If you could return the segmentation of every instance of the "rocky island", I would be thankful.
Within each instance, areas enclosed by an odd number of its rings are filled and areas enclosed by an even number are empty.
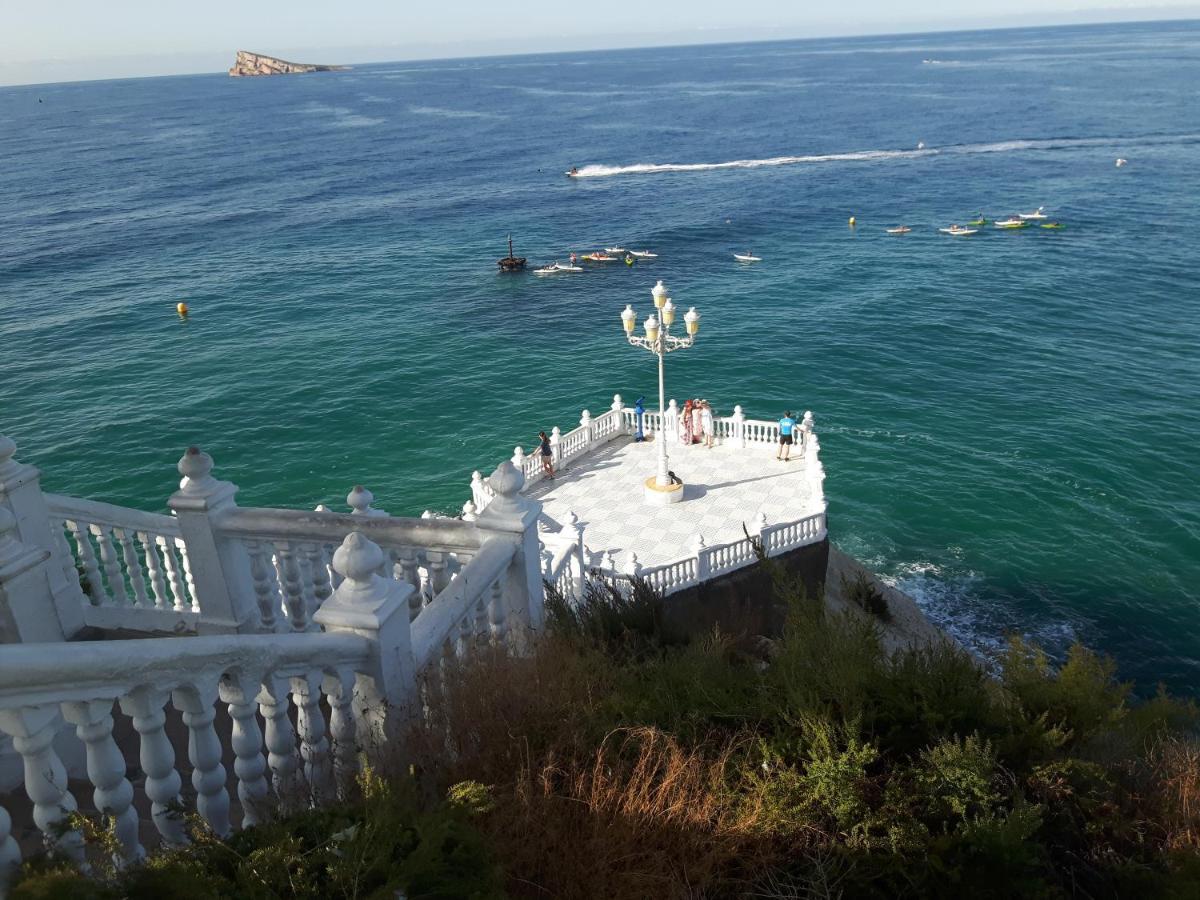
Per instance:
[[[229,75],[233,77],[307,73],[312,72],[349,70],[348,66],[305,64],[296,63],[239,49],[234,65],[229,69]]]

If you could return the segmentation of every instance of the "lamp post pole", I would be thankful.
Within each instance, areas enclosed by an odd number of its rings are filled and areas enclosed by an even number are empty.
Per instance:
[[[669,459],[667,449],[666,408],[664,364],[666,354],[693,346],[699,329],[700,316],[693,306],[684,317],[687,337],[679,337],[669,334],[675,320],[676,308],[667,294],[667,290],[660,279],[651,292],[656,312],[647,317],[644,323],[645,337],[634,335],[638,317],[629,304],[621,315],[623,325],[629,344],[653,352],[657,356],[659,391],[659,427],[657,437],[657,469],[655,475],[646,481],[646,497],[649,502],[659,504],[678,502],[683,496],[682,483],[674,483],[669,473]]]

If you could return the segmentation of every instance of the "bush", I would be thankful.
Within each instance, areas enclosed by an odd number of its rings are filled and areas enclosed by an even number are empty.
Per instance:
[[[841,586],[843,598],[885,623],[891,623],[893,618],[884,595],[876,586],[873,580],[866,573],[860,572],[853,581],[848,581],[842,576]]]

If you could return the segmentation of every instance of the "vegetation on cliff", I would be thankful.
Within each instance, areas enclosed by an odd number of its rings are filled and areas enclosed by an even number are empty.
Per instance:
[[[302,812],[219,841],[201,831],[189,848],[158,854],[141,867],[105,874],[100,851],[97,874],[88,879],[47,860],[29,865],[12,898],[173,896],[177,899],[226,897],[589,898],[1196,897],[1200,892],[1200,748],[1195,705],[1162,695],[1137,704],[1108,661],[1079,646],[1056,668],[1040,650],[1014,638],[992,678],[951,643],[885,654],[876,617],[854,610],[834,615],[778,574],[776,597],[791,608],[785,633],[775,642],[714,633],[689,640],[668,630],[658,597],[643,586],[627,599],[597,585],[577,610],[550,595],[550,633],[529,657],[484,652],[453,675],[431,721],[413,733],[393,772],[367,773],[354,800],[331,808]]]

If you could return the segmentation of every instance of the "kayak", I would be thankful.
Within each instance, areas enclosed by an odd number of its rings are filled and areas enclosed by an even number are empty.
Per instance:
[[[1044,207],[1040,207],[1032,213],[1018,214],[1019,218],[1023,220],[1039,220],[1049,218],[1043,213]]]
[[[734,255],[735,260],[743,262],[756,262],[763,260],[759,257],[749,254],[735,254]]]
[[[977,229],[956,227],[938,229],[940,232],[951,235],[958,236],[967,236],[979,233]]]
[[[603,253],[592,253],[581,256],[583,260],[591,262],[602,262],[617,261],[616,257],[610,256]]]
[[[640,251],[633,250],[628,252],[634,257],[645,259],[654,259],[658,257],[658,254],[646,250]]]
[[[617,247],[607,247],[603,249],[605,253],[617,255],[622,254],[626,252],[625,248]]]
[[[981,217],[974,220],[967,222],[967,225],[972,226],[983,226],[989,223],[986,218]]]
[[[1002,229],[1019,229],[1027,227],[1029,223],[1018,218],[1010,218],[1010,219],[996,222],[995,227]]]
[[[1046,229],[1062,229],[1066,227],[1064,224],[1057,222],[1048,222],[1040,225],[1041,228]]]
[[[907,226],[898,226],[900,227],[886,229],[886,233],[891,234],[905,234],[911,232],[911,228]]]

